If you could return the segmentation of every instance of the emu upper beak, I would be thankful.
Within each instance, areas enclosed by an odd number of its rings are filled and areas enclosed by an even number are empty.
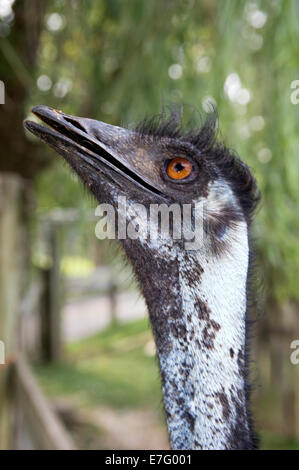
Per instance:
[[[33,108],[32,112],[50,127],[41,125],[29,120],[24,120],[24,125],[28,130],[46,143],[63,156],[66,161],[82,176],[82,166],[89,174],[89,179],[96,179],[100,173],[114,175],[117,179],[117,175],[122,176],[131,181],[136,185],[152,193],[162,195],[161,189],[155,182],[155,169],[143,148],[138,146],[138,135],[133,131],[101,122],[96,120],[68,115],[60,111],[41,105]]]

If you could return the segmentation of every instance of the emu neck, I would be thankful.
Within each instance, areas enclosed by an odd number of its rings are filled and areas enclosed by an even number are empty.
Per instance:
[[[247,225],[242,221],[234,231],[229,251],[218,256],[211,255],[206,248],[199,252],[191,251],[179,251],[174,258],[167,260],[167,255],[155,261],[156,266],[150,265],[152,270],[159,269],[159,276],[152,276],[150,271],[144,274],[145,278],[141,280],[147,301],[156,342],[161,374],[165,409],[171,445],[172,449],[244,449],[253,448],[253,442],[248,414],[246,383],[246,291],[249,255]]]

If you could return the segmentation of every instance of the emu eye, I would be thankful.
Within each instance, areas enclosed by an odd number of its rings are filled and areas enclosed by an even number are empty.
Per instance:
[[[168,176],[172,179],[179,180],[181,180],[186,178],[191,174],[192,168],[192,163],[188,160],[184,158],[180,157],[178,157],[167,161],[166,166]]]

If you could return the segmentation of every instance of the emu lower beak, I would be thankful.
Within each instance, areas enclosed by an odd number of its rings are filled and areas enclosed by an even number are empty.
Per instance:
[[[111,175],[124,177],[143,189],[156,194],[161,194],[159,189],[148,179],[144,173],[138,170],[139,164],[138,157],[128,142],[136,137],[135,132],[95,120],[68,115],[60,111],[41,105],[33,108],[32,112],[50,127],[44,126],[29,120],[24,120],[24,125],[28,130],[46,143],[56,151],[80,174],[80,168],[84,167],[89,174],[89,179],[96,179],[101,174],[109,173]]]

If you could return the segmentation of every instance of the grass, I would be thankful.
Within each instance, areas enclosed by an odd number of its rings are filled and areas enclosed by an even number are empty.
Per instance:
[[[82,341],[73,343],[67,347],[65,361],[59,364],[53,364],[46,366],[37,366],[35,370],[45,391],[48,395],[75,398],[84,405],[106,405],[114,408],[135,407],[160,407],[162,398],[157,364],[155,358],[146,354],[145,345],[153,339],[147,321],[143,319],[135,322],[110,326],[107,330]]]
[[[52,396],[66,397],[81,405],[93,407],[98,406],[108,406],[116,409],[133,408],[146,408],[161,411],[162,418],[162,399],[157,362],[154,357],[147,354],[145,346],[153,340],[147,320],[143,319],[134,322],[114,324],[104,331],[88,338],[68,345],[66,349],[66,359],[63,363],[44,366],[36,366],[35,370],[46,394]],[[262,449],[299,449],[299,441],[266,431],[260,432]],[[259,411],[259,421],[267,424],[266,415],[274,411],[275,403],[271,402],[266,412]]]
[[[261,449],[266,450],[298,450],[299,448],[299,440],[288,438],[287,437],[271,433],[265,431],[261,433]]]
[[[87,276],[92,273],[93,269],[94,269],[94,265],[91,260],[87,258],[78,256],[77,257],[73,256],[63,256],[61,262],[61,270],[63,274],[69,277]]]

